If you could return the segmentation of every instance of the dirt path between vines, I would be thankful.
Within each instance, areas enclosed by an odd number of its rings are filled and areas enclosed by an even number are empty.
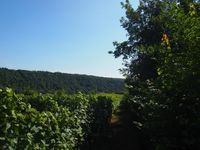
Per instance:
[[[138,129],[131,126],[129,125],[131,124],[125,121],[130,119],[126,118],[126,115],[120,112],[117,113],[112,115],[111,125],[107,135],[103,137],[99,137],[99,139],[97,139],[94,145],[91,149],[92,150],[147,150],[147,143],[146,145],[144,141],[144,137],[143,137]]]
[[[140,134],[138,129],[136,128],[131,127],[129,123],[123,121],[119,118],[123,118],[123,120],[125,116],[124,116],[118,112],[118,114],[113,114],[111,122],[111,129],[113,133],[111,140],[110,150],[143,150],[144,148],[142,144],[141,145],[142,140],[139,136]]]

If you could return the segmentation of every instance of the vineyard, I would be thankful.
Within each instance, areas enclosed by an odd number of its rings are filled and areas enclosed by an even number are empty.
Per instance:
[[[120,4],[125,11],[125,16],[120,21],[122,26],[126,31],[127,39],[123,41],[113,43],[115,50],[108,52],[116,58],[122,58],[124,67],[119,69],[126,79],[117,79],[84,75],[80,75],[39,71],[12,70],[4,68],[0,68],[0,150],[200,150],[200,43],[200,0],[141,0],[137,9],[134,9],[131,1],[126,0]],[[93,70],[99,69],[97,64]],[[106,2],[103,6],[107,6]]]
[[[112,101],[111,97],[100,95],[87,95],[80,93],[72,95],[68,95],[63,93],[47,94],[15,94],[12,89],[6,88],[0,90],[0,149],[15,149],[20,150],[25,149],[29,150],[34,149],[60,149],[73,150],[78,149],[81,147],[87,147],[89,139],[94,135],[101,134],[104,129],[108,127],[109,123],[109,118],[111,118],[112,112]]]

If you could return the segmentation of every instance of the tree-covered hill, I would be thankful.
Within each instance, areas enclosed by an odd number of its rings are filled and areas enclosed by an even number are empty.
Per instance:
[[[55,73],[40,71],[35,71],[17,70],[13,70],[5,68],[0,68],[0,87],[10,87],[14,89],[15,91],[20,92],[28,90],[36,90],[40,92],[49,92],[53,91],[62,90],[72,93],[79,91],[84,92],[122,92],[124,87],[124,80],[122,79],[110,78],[100,77],[85,75],[71,74],[61,73],[57,72]]]

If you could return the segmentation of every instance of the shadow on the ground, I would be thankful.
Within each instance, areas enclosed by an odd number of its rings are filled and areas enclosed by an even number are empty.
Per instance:
[[[147,144],[145,136],[143,136],[140,130],[132,125],[130,121],[129,115],[122,111],[119,111],[112,115],[111,125],[100,135],[94,135],[91,139],[90,143],[83,149],[86,150],[148,150],[148,144]]]

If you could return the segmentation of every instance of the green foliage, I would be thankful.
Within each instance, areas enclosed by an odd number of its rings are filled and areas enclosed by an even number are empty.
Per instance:
[[[25,97],[16,96],[11,89],[6,89],[1,91],[0,95],[1,99],[0,102],[1,110],[0,108],[1,120],[1,130],[0,141],[1,149],[74,149],[79,142],[83,142],[84,135],[85,135],[83,126],[89,120],[86,109],[89,106],[85,104],[85,97],[80,94],[79,99],[80,106],[72,111],[67,107],[63,105],[58,106],[58,103],[49,96],[45,96],[29,97],[28,100],[31,103],[26,103]],[[81,100],[83,100],[84,105],[83,105]]]
[[[96,133],[101,135],[105,133],[103,132],[106,131],[109,127],[111,119],[112,113],[112,99],[110,97],[104,96],[98,96],[96,102],[92,104],[93,111],[93,115],[94,121],[92,127],[93,133]]]
[[[103,131],[108,125],[108,118],[111,118],[112,112],[112,99],[108,97],[102,96],[95,97],[95,96],[79,93],[72,95],[68,95],[63,93],[49,94],[40,94],[34,93],[26,95],[20,94],[15,94],[9,87],[4,89],[0,89],[0,149],[15,149],[20,150],[25,149],[29,150],[36,149],[63,149],[70,150],[79,149],[82,144],[87,143],[86,141],[92,134],[96,133],[96,129]]]
[[[118,108],[122,99],[123,99],[123,95],[122,94],[110,93],[98,93],[97,96],[105,96],[111,98],[113,107],[113,109],[115,112]]]
[[[103,92],[122,92],[124,88],[124,80],[122,79],[108,78],[91,76],[87,75],[68,74],[62,73],[54,73],[39,71],[12,70],[4,68],[0,68],[0,88],[9,87],[13,89],[18,93],[31,94],[35,93],[35,91],[43,93],[52,92],[53,94],[56,90],[61,92],[66,91],[70,93],[75,93],[79,91],[84,92],[82,93]]]
[[[128,40],[121,43],[114,42],[116,49],[113,53],[116,57],[123,56],[126,68],[122,70],[126,76],[126,81],[128,92],[126,100],[122,101],[122,107],[127,110],[132,118],[130,123],[141,129],[145,135],[149,136],[151,143],[153,143],[155,149],[173,150],[174,149],[193,149],[200,148],[200,127],[199,129],[200,121],[199,117],[200,107],[200,87],[200,70],[199,66],[200,54],[200,15],[199,11],[200,5],[199,1],[190,1],[184,0],[180,1],[172,0],[141,0],[138,9],[134,10],[128,0],[122,4],[126,11],[126,19],[122,18],[121,23],[128,33]]]

